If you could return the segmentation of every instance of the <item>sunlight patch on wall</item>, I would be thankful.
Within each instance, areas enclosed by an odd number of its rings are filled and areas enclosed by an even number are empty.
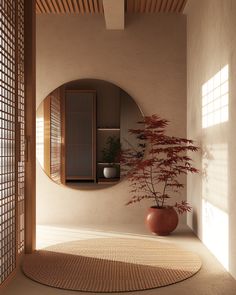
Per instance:
[[[205,128],[221,123],[228,121],[228,116],[229,87],[229,73],[228,64],[217,73],[202,86],[202,127]]]
[[[43,118],[39,118],[41,117],[37,118],[36,119],[36,150],[37,158],[41,166],[44,167],[44,122]]]
[[[228,270],[229,268],[229,229],[228,231],[229,225],[229,218],[227,213],[213,205],[209,202],[203,199],[202,202],[202,211],[203,233],[203,242],[215,256],[224,267]]]
[[[228,204],[228,144],[215,144],[207,146],[207,152],[205,152],[205,157],[203,157],[202,165],[204,175],[202,185],[202,193],[203,197],[202,204],[202,234],[203,242],[222,264],[227,270],[229,265],[228,257],[229,255],[229,227]]]

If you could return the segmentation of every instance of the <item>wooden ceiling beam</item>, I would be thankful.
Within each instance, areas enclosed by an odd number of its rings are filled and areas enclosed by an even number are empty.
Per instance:
[[[106,27],[107,29],[116,30],[123,30],[125,26],[125,1],[123,0],[103,0],[103,4],[104,12]]]

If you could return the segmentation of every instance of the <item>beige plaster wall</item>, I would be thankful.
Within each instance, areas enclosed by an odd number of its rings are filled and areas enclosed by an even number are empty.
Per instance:
[[[202,154],[195,158],[199,167],[203,167],[201,176],[188,176],[188,187],[187,192],[188,200],[194,207],[193,214],[188,216],[188,223],[222,264],[236,277],[236,203],[235,199],[236,183],[235,179],[236,175],[236,139],[235,135],[236,113],[236,79],[235,75],[236,67],[236,40],[235,36],[236,20],[236,0],[189,0],[186,10],[187,16],[187,124],[187,132],[188,136],[197,140],[202,147]],[[206,128],[202,128],[202,86],[226,65],[229,67],[229,102],[228,106],[229,118],[225,121]]]
[[[114,83],[122,88],[132,96],[145,114],[157,113],[171,121],[169,131],[180,136],[186,136],[186,16],[164,15],[157,16],[153,15],[143,16],[138,15],[126,18],[126,29],[122,31],[106,31],[103,16],[58,16],[54,15],[46,16],[37,16],[37,106],[54,89],[65,82],[82,78],[93,78],[106,80]],[[129,198],[128,187],[125,181],[111,188],[94,191],[79,191],[60,186],[52,182],[44,173],[38,163],[37,168],[37,223],[42,224],[70,226],[76,227],[84,225],[89,226],[116,224],[138,224],[142,226],[148,203],[144,203],[128,207],[124,205]],[[180,198],[186,199],[186,194],[184,190]]]

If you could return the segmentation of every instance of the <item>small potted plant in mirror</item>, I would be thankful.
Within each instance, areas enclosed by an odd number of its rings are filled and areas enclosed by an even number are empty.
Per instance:
[[[130,129],[129,132],[134,135],[139,142],[139,149],[130,148],[123,151],[121,156],[122,166],[126,167],[127,175],[131,188],[130,193],[133,195],[126,205],[134,204],[148,198],[155,203],[149,209],[146,218],[146,223],[150,231],[158,235],[167,235],[177,227],[178,223],[178,213],[181,214],[191,211],[191,206],[184,200],[179,202],[175,201],[170,202],[185,185],[181,180],[180,176],[189,173],[197,173],[199,172],[193,165],[192,159],[189,157],[189,153],[196,152],[200,149],[194,145],[193,141],[189,139],[166,135],[166,128],[169,122],[156,115],[144,117],[143,122],[137,122],[143,126],[138,129]],[[146,145],[146,151],[143,149]]]
[[[103,174],[105,178],[116,178],[118,174],[120,158],[121,146],[120,142],[120,138],[116,136],[108,136],[106,141],[106,145],[103,149],[102,152],[102,157],[103,161],[106,165],[103,169]]]

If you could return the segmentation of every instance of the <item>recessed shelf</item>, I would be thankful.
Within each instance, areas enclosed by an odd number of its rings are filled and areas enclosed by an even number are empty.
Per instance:
[[[116,127],[98,127],[97,130],[100,131],[120,131],[120,128]]]
[[[114,183],[115,184],[120,181],[120,178],[119,177],[115,178],[101,178],[103,177],[97,179],[97,181],[98,184],[110,184]]]
[[[80,181],[78,180],[87,181],[94,181],[94,179],[93,179],[89,176],[66,176],[66,181]]]
[[[111,163],[101,162],[97,162],[98,165],[109,165],[109,167]],[[120,163],[118,162],[112,164],[116,165],[120,165]]]

